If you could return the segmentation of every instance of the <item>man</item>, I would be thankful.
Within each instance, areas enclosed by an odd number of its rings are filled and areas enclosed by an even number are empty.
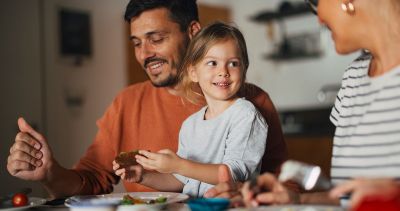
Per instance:
[[[93,194],[108,193],[113,190],[113,184],[119,183],[119,178],[113,173],[112,162],[120,152],[141,149],[156,151],[167,148],[177,151],[179,129],[183,121],[190,115],[199,109],[202,105],[194,105],[180,97],[176,88],[178,80],[178,68],[190,40],[201,28],[198,20],[196,0],[131,0],[126,8],[125,19],[130,23],[131,33],[131,39],[135,49],[136,58],[145,70],[150,80],[145,82],[128,87],[117,96],[102,118],[97,122],[99,129],[94,141],[84,155],[73,169],[67,169],[59,165],[52,155],[49,145],[43,136],[31,128],[21,117],[17,122],[21,131],[15,138],[15,144],[11,147],[7,167],[10,174],[22,179],[40,181],[53,198],[81,194]],[[262,171],[273,172],[286,158],[286,148],[283,138],[277,113],[268,95],[257,87],[251,85],[245,97],[253,102],[266,119],[269,126],[266,151],[263,161]],[[124,183],[126,191],[148,191],[149,189],[138,184]]]

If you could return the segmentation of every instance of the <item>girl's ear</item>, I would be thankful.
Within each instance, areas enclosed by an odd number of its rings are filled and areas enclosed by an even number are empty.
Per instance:
[[[191,81],[196,83],[198,82],[198,78],[197,73],[195,70],[194,66],[190,65],[188,68],[188,73],[190,74],[188,74],[191,80]]]

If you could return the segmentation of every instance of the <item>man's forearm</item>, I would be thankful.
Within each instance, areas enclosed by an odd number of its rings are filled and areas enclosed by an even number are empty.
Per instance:
[[[338,200],[334,199],[332,199],[329,197],[328,192],[315,192],[311,193],[304,193],[300,194],[300,203],[303,204],[325,204],[334,205],[338,205],[340,204]]]
[[[49,194],[51,198],[55,199],[56,198],[66,197],[78,194],[83,185],[83,181],[79,175],[75,171],[68,169],[64,168],[58,164],[55,164],[51,169],[48,174],[47,179],[41,182]]]

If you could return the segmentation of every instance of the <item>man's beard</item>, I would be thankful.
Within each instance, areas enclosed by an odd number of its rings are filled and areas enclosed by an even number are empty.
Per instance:
[[[150,73],[147,73],[146,69],[148,68],[148,64],[149,64],[152,62],[162,62],[166,65],[169,65],[168,61],[166,59],[160,58],[149,58],[147,59],[146,59],[143,67],[148,76],[151,81],[152,84],[156,87],[165,87],[172,86],[176,84],[178,80],[177,78],[178,78],[177,74],[174,74],[170,72],[168,76],[164,79],[160,81],[159,81],[156,79],[151,79]],[[172,64],[171,70],[172,69],[176,66],[177,65]]]
[[[183,62],[184,55],[186,51],[186,47],[188,46],[190,41],[189,37],[185,37],[185,41],[184,39],[183,44],[178,51],[180,52],[176,61],[172,61],[171,69],[176,69],[176,73],[170,73],[164,80],[157,82],[150,80],[152,84],[156,87],[169,87],[177,85],[179,82],[179,77],[181,69],[181,65]],[[145,65],[144,66],[146,70],[147,65],[153,61],[162,61],[168,64],[167,60],[166,60],[162,58],[153,58],[145,61]]]
[[[167,87],[176,85],[178,82],[178,78],[177,74],[173,75],[174,74],[170,74],[167,78],[161,81],[157,82],[151,80],[152,84],[156,87]]]

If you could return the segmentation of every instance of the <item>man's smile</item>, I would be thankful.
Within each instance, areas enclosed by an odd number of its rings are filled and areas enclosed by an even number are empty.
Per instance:
[[[168,62],[162,60],[158,60],[156,61],[150,62],[145,65],[145,67],[148,72],[153,75],[157,75],[161,73],[163,68],[161,67]]]

